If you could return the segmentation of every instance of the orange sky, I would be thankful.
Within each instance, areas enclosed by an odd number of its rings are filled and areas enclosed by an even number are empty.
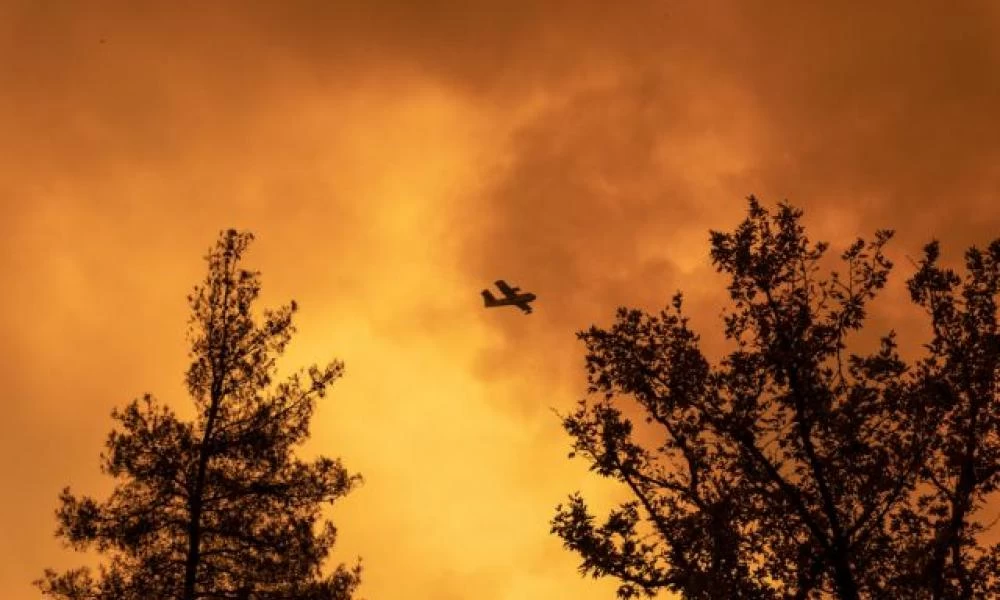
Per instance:
[[[302,307],[287,366],[342,358],[348,371],[317,412],[308,451],[340,456],[368,482],[333,510],[341,534],[334,560],[366,559],[363,597],[377,599],[606,599],[615,584],[580,579],[576,561],[547,530],[556,503],[579,488],[601,508],[620,494],[565,458],[569,442],[549,408],[569,408],[586,386],[576,329],[610,321],[618,304],[657,308],[681,287],[710,348],[715,343],[724,289],[707,262],[707,229],[734,227],[751,192],[769,203],[786,197],[805,209],[811,235],[841,247],[855,235],[896,227],[894,282],[873,314],[879,326],[904,326],[903,343],[919,344],[901,285],[912,269],[904,258],[936,235],[950,257],[1000,234],[1000,6],[995,2],[816,3],[695,1],[673,2],[440,2],[91,2],[10,0],[0,3],[0,269],[0,367],[8,411],[0,439],[0,595],[9,600],[37,599],[28,582],[48,566],[66,568],[84,561],[53,539],[55,498],[63,484],[94,495],[109,489],[96,467],[112,409],[147,391],[184,408],[186,293],[205,274],[201,257],[223,227],[247,228],[258,236],[248,262],[263,271],[264,305],[296,299]],[[500,276],[539,294],[534,315],[483,310],[478,291]]]

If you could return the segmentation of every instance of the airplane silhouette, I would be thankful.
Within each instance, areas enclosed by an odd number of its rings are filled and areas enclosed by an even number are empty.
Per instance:
[[[528,304],[536,299],[536,295],[532,293],[528,293],[518,294],[521,288],[509,286],[504,280],[498,280],[494,283],[505,296],[499,299],[495,298],[489,290],[485,289],[481,292],[484,299],[485,308],[504,306],[516,306],[522,310],[526,314],[530,314],[533,308]]]

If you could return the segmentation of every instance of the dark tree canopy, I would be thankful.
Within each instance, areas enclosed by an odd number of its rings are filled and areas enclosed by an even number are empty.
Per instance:
[[[106,558],[96,574],[85,568],[59,574],[49,570],[37,584],[47,596],[71,600],[222,600],[346,600],[351,598],[360,578],[360,567],[340,566],[325,576],[320,570],[336,539],[334,526],[321,518],[321,508],[349,492],[361,479],[348,473],[338,460],[322,457],[308,463],[294,457],[293,449],[307,438],[316,399],[342,374],[342,363],[335,361],[323,367],[312,366],[273,386],[276,358],[282,354],[294,331],[295,303],[264,313],[258,322],[250,312],[260,290],[259,273],[239,266],[253,235],[230,230],[223,233],[207,257],[208,276],[189,298],[192,314],[189,327],[192,363],[186,374],[187,388],[198,412],[194,422],[181,421],[172,409],[148,395],[112,413],[117,424],[108,437],[100,468],[118,483],[108,499],[102,501],[73,495],[67,487],[60,496],[57,534],[77,550],[95,549]]]
[[[923,357],[909,364],[900,357],[893,331],[882,337],[877,351],[863,356],[848,352],[847,337],[863,327],[867,304],[885,284],[892,265],[882,252],[893,232],[879,230],[871,241],[858,240],[843,253],[844,271],[822,276],[819,264],[828,244],[810,242],[800,222],[801,212],[784,203],[771,213],[750,197],[748,216],[732,233],[711,232],[711,258],[717,270],[728,276],[731,307],[724,316],[724,332],[733,349],[716,365],[706,359],[682,309],[681,294],[659,315],[621,308],[610,329],[594,327],[577,335],[587,345],[588,395],[562,423],[574,441],[572,454],[588,459],[594,472],[627,485],[632,498],[598,522],[578,493],[558,508],[551,529],[582,558],[582,573],[619,579],[621,599],[668,590],[692,599],[935,598],[1000,598],[1000,544],[987,547],[980,542],[984,502],[1000,483],[1000,337],[997,326],[997,300],[1000,293],[1000,238],[985,250],[969,249],[964,277],[939,265],[938,243],[928,244],[908,287],[913,301],[927,312],[933,332]]]

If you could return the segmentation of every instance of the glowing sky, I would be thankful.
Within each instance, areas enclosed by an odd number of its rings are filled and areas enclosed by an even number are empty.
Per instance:
[[[569,442],[549,408],[568,409],[585,388],[581,347],[572,334],[594,322],[608,323],[619,304],[657,309],[680,287],[711,347],[724,288],[707,263],[707,229],[734,227],[751,192],[769,203],[785,198],[804,208],[811,236],[842,244],[879,227],[897,228],[895,282],[873,314],[880,327],[907,321],[901,285],[921,244],[936,235],[951,257],[1000,233],[1000,4],[993,2],[724,2],[439,2],[76,2],[0,1],[0,367],[6,412],[0,439],[0,595],[9,600],[37,599],[29,583],[47,566],[63,568],[84,562],[53,539],[55,498],[63,485],[100,496],[109,487],[96,468],[112,409],[147,391],[184,408],[186,293],[204,274],[203,254],[223,227],[249,228],[258,236],[247,262],[263,272],[264,306],[297,300],[302,308],[286,366],[343,358],[348,371],[318,410],[308,451],[338,456],[368,481],[332,511],[341,534],[334,560],[365,559],[364,596],[370,599],[609,599],[615,584],[580,579],[576,561],[547,530],[556,503],[579,488],[601,508],[620,493],[566,459]],[[534,314],[482,309],[478,290],[501,277],[539,295]]]

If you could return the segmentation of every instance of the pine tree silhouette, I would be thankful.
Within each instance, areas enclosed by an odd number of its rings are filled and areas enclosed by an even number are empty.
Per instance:
[[[186,374],[187,387],[198,413],[193,422],[181,421],[170,407],[147,395],[112,413],[117,424],[108,437],[100,468],[118,483],[106,501],[74,496],[67,487],[60,496],[57,534],[77,550],[95,549],[107,559],[95,574],[84,568],[59,574],[49,569],[36,584],[46,596],[71,600],[233,599],[254,600],[348,600],[359,584],[360,564],[350,569],[341,565],[325,576],[320,569],[335,540],[334,525],[321,519],[321,508],[348,493],[361,479],[347,472],[339,460],[322,457],[308,463],[295,458],[292,450],[307,438],[315,403],[343,372],[338,360],[323,367],[312,366],[273,386],[276,358],[282,354],[294,331],[295,302],[275,310],[265,310],[259,323],[250,312],[260,292],[260,273],[240,268],[241,259],[254,236],[228,229],[207,256],[208,276],[189,298],[192,314],[188,330],[192,362]]]

